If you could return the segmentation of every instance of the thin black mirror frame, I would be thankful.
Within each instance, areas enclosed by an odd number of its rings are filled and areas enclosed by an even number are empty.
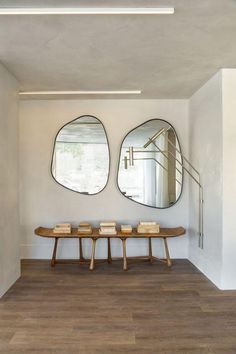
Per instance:
[[[107,186],[110,176],[111,157],[110,150],[109,142],[107,133],[104,125],[100,119],[90,114],[85,114],[83,115],[78,117],[70,121],[62,126],[58,131],[54,139],[53,149],[52,154],[50,168],[50,172],[53,179],[57,184],[66,189],[72,192],[88,196],[93,196],[98,194],[102,192]],[[108,171],[106,183],[102,189],[98,192],[97,193],[89,194],[77,191],[69,188],[65,186],[57,181],[53,174],[53,162],[55,149],[57,138],[61,130],[66,126],[83,117],[89,117],[97,119],[98,122],[102,125],[106,138],[108,149],[108,156],[109,160],[108,167]]]
[[[182,152],[182,151],[178,136],[175,129],[172,124],[171,124],[167,121],[163,119],[157,118],[152,118],[132,129],[126,134],[121,143],[120,149],[118,166],[117,175],[117,185],[118,189],[123,196],[124,197],[132,202],[136,203],[140,205],[155,209],[160,209],[160,210],[164,209],[168,209],[177,204],[182,196],[184,183],[184,171],[183,169],[182,180],[182,184],[181,191],[178,198],[177,199],[173,204],[166,207],[161,207],[153,206],[136,201],[124,195],[124,194],[121,190],[119,184],[119,173],[121,162],[122,164],[121,157],[121,153],[123,144],[128,135],[140,127],[149,122],[158,120],[168,124],[173,130],[175,134],[177,142],[178,142],[181,155],[181,162],[183,165]]]

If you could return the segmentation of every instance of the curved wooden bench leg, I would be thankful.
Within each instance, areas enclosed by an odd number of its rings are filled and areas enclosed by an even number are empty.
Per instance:
[[[126,249],[126,239],[124,238],[122,238],[123,254],[123,270],[126,270],[124,271],[128,270],[127,262]]]
[[[168,247],[167,238],[163,238],[165,250],[167,264],[169,268],[170,266],[171,268],[172,264],[170,256]]]
[[[110,263],[112,262],[111,251],[111,242],[110,238],[107,238],[108,244],[108,255],[107,262]]]
[[[58,241],[58,237],[55,237],[54,246],[52,257],[51,262],[51,267],[55,267],[56,261],[56,256]]]
[[[150,236],[148,240],[149,240],[149,259],[150,263],[153,263],[152,248],[152,239]]]
[[[80,256],[79,261],[82,262],[84,261],[83,250],[82,238],[80,236],[79,241],[79,250]]]
[[[92,241],[92,251],[90,265],[89,269],[92,270],[94,270],[95,259],[96,243],[97,239],[95,238],[93,238]]]

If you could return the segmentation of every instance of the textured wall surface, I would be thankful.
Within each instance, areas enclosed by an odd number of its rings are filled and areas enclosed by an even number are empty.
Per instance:
[[[0,295],[1,297],[15,281],[19,277],[20,273],[19,242],[19,229],[18,206],[18,92],[18,86],[17,82],[9,72],[0,64],[0,164],[1,168],[0,171]]]
[[[175,128],[180,140],[183,151],[188,155],[188,102],[184,100],[69,100],[65,101],[55,100],[21,101],[20,106],[20,174],[21,178],[20,197],[21,253],[22,258],[50,258],[52,250],[52,240],[35,237],[33,230],[38,226],[52,226],[58,222],[67,221],[77,225],[79,221],[87,220],[97,225],[100,220],[115,220],[119,222],[134,224],[141,220],[156,220],[163,226],[188,226],[188,198],[187,177],[182,196],[178,203],[169,209],[161,210],[146,207],[133,202],[122,196],[117,187],[116,183],[120,146],[123,138],[131,129],[151,118],[159,118],[169,121]],[[111,159],[111,166],[109,182],[105,190],[100,194],[93,196],[82,195],[66,190],[53,180],[50,173],[50,165],[55,135],[62,125],[83,114],[90,114],[99,118],[103,123],[107,132],[110,145]],[[170,250],[173,257],[185,259],[188,255],[188,237],[170,240]],[[67,240],[60,243],[58,256],[64,258],[78,256],[78,243],[74,240]],[[128,245],[128,255],[147,254],[147,240],[129,240]],[[106,256],[106,243],[100,240],[98,244],[98,257]],[[113,240],[112,245],[113,255],[121,255],[121,244]],[[162,256],[163,246],[157,239],[154,243],[154,253]],[[90,244],[88,240],[85,244],[85,255],[90,255]]]
[[[222,181],[223,176],[222,125],[222,73],[219,72],[193,95],[190,101],[190,120],[189,124],[190,130],[190,155],[192,163],[201,174],[204,196],[204,248],[203,250],[198,247],[198,212],[199,204],[198,187],[194,182],[190,183],[190,207],[189,220],[190,224],[189,231],[190,235],[189,242],[189,259],[218,286],[220,286],[221,280],[222,258],[222,204],[223,200]]]
[[[236,250],[236,224],[235,211],[236,189],[236,164],[235,160],[236,144],[235,135],[236,137],[236,69],[222,69],[222,76],[223,110],[223,247],[222,251],[223,255],[223,263],[221,287],[224,289],[236,289],[236,256],[235,258]]]

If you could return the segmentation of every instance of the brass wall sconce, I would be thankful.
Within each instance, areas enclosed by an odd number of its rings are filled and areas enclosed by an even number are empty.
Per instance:
[[[170,125],[169,128],[162,128],[151,137],[143,146],[142,150],[130,146],[127,151],[128,156],[124,156],[124,163],[125,169],[128,169],[128,166],[134,166],[134,162],[137,160],[154,160],[160,167],[168,172],[168,169],[155,158],[153,157],[135,157],[136,154],[141,153],[157,153],[162,154],[170,163],[174,162],[170,158],[174,159],[191,178],[199,187],[199,247],[203,250],[203,240],[204,236],[203,229],[203,188],[201,183],[200,174],[197,170],[192,164],[173,143],[167,136],[167,140],[171,147],[182,157],[182,161],[178,158],[169,150],[162,150],[158,145],[156,141],[158,137],[164,134],[165,135],[171,127]],[[150,144],[154,144],[155,150],[145,150]],[[175,168],[178,173],[182,175],[182,173],[179,168],[175,164]],[[177,183],[181,184],[176,177],[175,179]]]

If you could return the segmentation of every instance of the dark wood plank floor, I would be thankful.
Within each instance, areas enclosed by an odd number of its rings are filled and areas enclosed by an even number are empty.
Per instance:
[[[186,260],[174,261],[173,269],[168,269],[164,264],[156,263],[152,265],[144,262],[132,264],[128,272],[123,272],[121,262],[115,262],[111,265],[99,264],[94,272],[89,272],[87,266],[69,265],[59,265],[54,269],[49,267],[49,261],[22,261],[22,276],[0,301],[0,353],[7,354],[115,354],[127,353],[138,354],[236,354],[236,291],[221,292]]]

